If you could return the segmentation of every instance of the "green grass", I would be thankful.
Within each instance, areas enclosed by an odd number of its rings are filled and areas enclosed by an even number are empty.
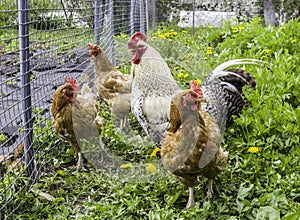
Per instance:
[[[299,96],[300,91],[298,87],[300,67],[299,49],[300,43],[300,22],[292,21],[280,27],[263,27],[261,19],[255,18],[249,23],[240,23],[234,26],[227,24],[220,28],[197,28],[194,36],[190,35],[191,30],[162,26],[149,37],[150,44],[155,46],[167,61],[177,82],[185,87],[191,78],[202,80],[209,71],[226,60],[238,58],[251,58],[262,59],[270,63],[272,71],[264,67],[245,66],[257,79],[257,90],[244,89],[250,105],[226,132],[223,143],[224,148],[229,151],[229,159],[227,169],[216,178],[214,200],[205,201],[207,179],[200,179],[195,193],[196,207],[188,211],[183,211],[188,197],[188,189],[158,165],[158,157],[149,157],[155,147],[147,138],[133,117],[130,118],[131,130],[127,135],[115,128],[116,121],[110,114],[108,107],[101,103],[102,110],[99,114],[105,119],[105,128],[102,134],[102,139],[110,152],[123,158],[134,165],[134,168],[128,168],[117,174],[99,169],[93,169],[89,164],[90,172],[74,173],[75,165],[74,153],[70,146],[62,144],[45,155],[48,160],[48,169],[30,192],[21,194],[16,201],[21,204],[18,213],[14,215],[14,219],[232,219],[276,219],[292,220],[300,218],[300,168],[299,131],[300,117]],[[57,143],[58,137],[51,135],[50,125],[45,130],[52,138],[52,142],[47,145],[49,149]],[[157,167],[156,174],[149,173],[145,167],[150,163]],[[53,202],[47,200],[37,192],[44,192],[54,196]],[[128,62],[119,68],[128,72]],[[251,153],[250,147],[258,148],[258,152]]]

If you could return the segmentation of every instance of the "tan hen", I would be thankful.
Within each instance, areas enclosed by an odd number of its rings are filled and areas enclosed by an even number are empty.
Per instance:
[[[120,125],[121,129],[125,128],[130,110],[130,99],[131,91],[132,79],[131,75],[121,73],[120,71],[116,69],[114,65],[111,63],[101,47],[88,43],[90,49],[90,53],[94,61],[97,74],[95,84],[99,97],[109,105],[114,116],[120,120]]]
[[[66,83],[58,88],[55,92],[53,96],[51,112],[52,112],[52,126],[55,132],[61,136],[64,139],[70,143],[78,154],[77,170],[79,170],[83,167],[82,146],[80,139],[94,137],[98,137],[103,127],[103,123],[102,118],[98,116],[98,112],[99,108],[96,96],[92,92],[90,88],[85,83],[82,88],[78,94],[77,92],[79,88],[75,80],[71,78],[65,78]]]

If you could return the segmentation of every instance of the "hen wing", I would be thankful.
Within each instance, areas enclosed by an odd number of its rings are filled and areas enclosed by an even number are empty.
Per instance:
[[[77,95],[76,101],[73,103],[72,114],[73,123],[74,131],[77,137],[80,138],[97,137],[102,129],[101,127],[102,125],[102,119],[98,116],[98,112],[99,108],[96,96],[92,92],[85,83],[82,88],[81,93]]]

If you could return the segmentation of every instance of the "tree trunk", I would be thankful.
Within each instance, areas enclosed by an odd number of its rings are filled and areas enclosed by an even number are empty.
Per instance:
[[[265,25],[268,26],[268,25],[277,26],[278,24],[278,23],[275,13],[275,7],[274,0],[264,0],[264,15]]]

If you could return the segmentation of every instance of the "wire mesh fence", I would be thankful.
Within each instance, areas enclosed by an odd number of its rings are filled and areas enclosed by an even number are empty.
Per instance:
[[[155,17],[154,13],[155,7],[155,1],[129,0],[98,0],[90,1],[76,0],[72,1],[68,0],[21,0],[17,1],[1,0],[0,6],[0,136],[0,219],[6,219],[20,207],[19,195],[27,192],[40,177],[45,174],[50,162],[48,155],[53,149],[63,146],[63,142],[54,137],[53,133],[49,131],[51,114],[50,109],[52,96],[56,88],[63,83],[65,77],[72,77],[79,80],[82,75],[88,76],[91,82],[94,76],[94,68],[86,44],[91,41],[103,47],[110,60],[115,64],[124,58],[125,44],[116,51],[115,47],[114,36],[122,34],[130,34],[136,31],[147,32],[149,28],[154,27]]]
[[[22,204],[18,196],[27,192],[43,176],[51,175],[46,172],[54,161],[49,156],[53,157],[54,151],[58,157],[66,143],[56,137],[52,131],[50,119],[51,115],[50,109],[52,96],[56,88],[64,82],[64,77],[71,77],[81,81],[89,81],[91,86],[95,77],[95,70],[88,51],[87,42],[93,42],[102,47],[112,63],[117,64],[127,58],[127,47],[125,42],[115,40],[117,35],[132,34],[137,31],[146,33],[150,30],[155,29],[157,17],[163,17],[162,21],[166,21],[166,17],[172,17],[171,8],[179,15],[183,8],[191,12],[191,4],[184,8],[185,3],[201,2],[201,10],[210,11],[210,8],[204,8],[202,1],[172,1],[176,6],[180,3],[180,7],[175,10],[172,4],[163,5],[164,1],[146,0],[71,0],[0,0],[0,7],[0,219],[9,218]],[[225,12],[236,12],[239,1],[231,1],[235,3]],[[186,22],[192,16],[184,17]],[[160,4],[158,8],[156,4]]]

